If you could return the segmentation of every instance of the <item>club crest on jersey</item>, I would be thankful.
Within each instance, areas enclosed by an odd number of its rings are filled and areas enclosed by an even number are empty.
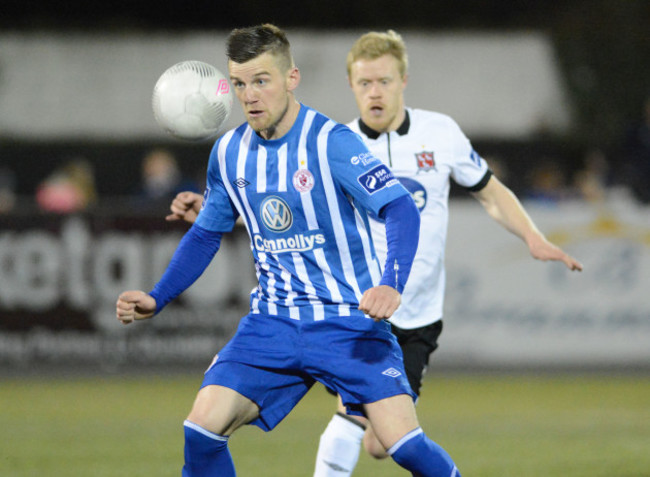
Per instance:
[[[434,157],[434,151],[424,151],[415,154],[418,169],[422,171],[428,171],[434,169],[436,165]]]
[[[307,192],[311,190],[314,186],[315,180],[313,174],[307,169],[298,169],[293,176],[293,184],[295,189],[300,192]]]
[[[293,220],[292,213],[287,203],[279,197],[275,196],[270,196],[263,201],[260,207],[260,214],[262,221],[266,228],[274,232],[283,232],[287,230],[292,226]]]
[[[370,194],[372,194],[386,187],[390,187],[398,183],[398,182],[390,171],[385,165],[381,164],[358,176],[357,180],[362,187]]]

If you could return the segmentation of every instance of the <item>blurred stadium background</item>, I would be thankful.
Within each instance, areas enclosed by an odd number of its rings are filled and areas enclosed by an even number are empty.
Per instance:
[[[644,128],[650,139],[650,2],[643,0],[492,1],[460,0],[455,2],[391,1],[269,2],[125,2],[4,0],[0,17],[0,423],[6,438],[0,446],[0,475],[77,475],[176,475],[181,445],[176,427],[189,407],[202,370],[233,331],[255,280],[244,230],[227,237],[216,260],[200,281],[156,320],[136,327],[119,327],[113,315],[117,293],[128,288],[148,289],[162,272],[186,226],[163,221],[170,194],[179,188],[201,188],[210,143],[184,143],[163,134],[154,122],[150,104],[152,86],[165,68],[185,59],[203,60],[225,71],[224,41],[231,28],[269,21],[287,29],[303,78],[297,97],[343,123],[357,115],[345,78],[345,55],[354,38],[369,30],[393,28],[405,36],[411,60],[407,104],[443,112],[455,118],[501,179],[518,194],[543,232],[586,265],[583,274],[568,274],[561,265],[532,262],[523,246],[492,223],[468,195],[453,189],[447,254],[448,274],[445,331],[431,369],[420,413],[424,422],[445,432],[475,475],[615,475],[623,477],[650,475],[648,418],[650,354],[650,144],[633,140]],[[332,405],[325,396],[312,396],[273,438],[260,443],[259,462],[248,459],[242,475],[308,475],[320,428],[326,424]],[[141,441],[119,465],[121,439],[136,426],[140,422],[140,441],[152,438],[167,451],[154,454]],[[86,449],[87,467],[70,454],[61,462],[59,437],[102,443]],[[396,468],[364,461],[358,475],[395,475]],[[265,459],[280,463],[300,444],[291,464],[276,474],[266,468]],[[259,435],[245,432],[241,449],[256,445]],[[521,460],[509,461],[504,448],[517,445]],[[229,127],[244,119],[236,106]],[[140,467],[141,461],[156,461],[161,467]]]

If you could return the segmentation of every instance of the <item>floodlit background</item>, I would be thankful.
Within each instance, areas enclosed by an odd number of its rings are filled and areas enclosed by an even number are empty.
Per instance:
[[[131,288],[151,289],[187,226],[163,221],[171,196],[180,189],[202,190],[211,142],[185,143],[164,134],[154,121],[151,109],[152,86],[163,71],[180,60],[202,60],[226,71],[224,41],[232,28],[270,21],[286,29],[303,79],[297,93],[299,100],[344,123],[357,115],[345,76],[345,55],[356,37],[370,30],[396,29],[406,39],[410,61],[407,104],[452,115],[500,179],[516,192],[541,230],[584,264],[584,273],[568,273],[562,265],[533,262],[524,245],[498,227],[464,191],[451,189],[445,331],[431,365],[420,409],[424,423],[446,435],[473,475],[619,475],[625,477],[649,475],[646,455],[650,442],[647,411],[650,358],[650,90],[650,3],[644,0],[490,1],[431,1],[229,2],[78,1],[6,0],[0,15],[0,424],[23,445],[0,446],[0,475],[23,476],[48,468],[51,475],[178,475],[181,443],[176,425],[188,410],[203,369],[232,334],[255,281],[246,234],[240,228],[224,240],[221,251],[204,276],[156,320],[129,327],[118,326],[113,309],[118,292]],[[270,440],[245,430],[238,456],[247,463],[241,475],[275,475],[261,470],[298,436],[305,446],[295,467],[289,465],[277,475],[308,475],[320,429],[327,422],[333,405],[325,396],[315,396]],[[145,434],[163,435],[160,456],[145,452],[134,468],[116,464],[122,432],[133,432],[132,419]],[[47,448],[42,429],[65,436],[88,432],[81,440],[112,443],[84,448],[85,464],[59,447]],[[152,403],[134,415],[122,415],[123,395]],[[527,459],[512,462],[487,429],[492,429]],[[396,475],[394,464],[365,462],[361,468],[376,475]],[[62,404],[78,395],[101,407],[69,409]],[[256,462],[242,451],[256,445],[274,448]],[[179,416],[154,427],[146,415],[170,415],[166,406]],[[165,401],[165,385],[184,390],[171,401]],[[555,458],[534,456],[542,442],[558,444],[544,451]],[[244,119],[236,104],[227,128]],[[73,190],[55,187],[73,182]],[[165,470],[147,464],[164,462]]]

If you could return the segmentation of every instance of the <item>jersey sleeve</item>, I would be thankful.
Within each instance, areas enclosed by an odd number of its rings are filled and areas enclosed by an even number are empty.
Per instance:
[[[225,160],[225,157],[219,157],[226,154],[225,148],[220,146],[221,142],[218,140],[212,150],[208,164],[206,189],[204,195],[202,206],[195,223],[205,229],[218,232],[228,232],[232,230],[239,214],[229,196],[221,174],[220,165],[220,160]]]
[[[457,184],[471,191],[477,191],[482,189],[487,183],[491,175],[487,163],[473,148],[469,140],[455,122],[450,119],[449,128],[449,136],[452,143],[452,150],[453,160],[451,166],[451,176]]]
[[[339,124],[331,132],[328,139],[328,159],[333,177],[356,202],[376,216],[384,205],[404,195],[409,195],[407,191],[384,164],[370,152],[359,136],[346,126]]]

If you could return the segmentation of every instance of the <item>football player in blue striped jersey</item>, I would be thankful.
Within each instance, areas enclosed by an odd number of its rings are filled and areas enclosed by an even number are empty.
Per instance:
[[[367,417],[380,442],[398,464],[418,476],[460,476],[449,454],[424,434],[417,421],[413,393],[406,378],[401,351],[386,319],[398,308],[418,242],[420,217],[411,196],[381,161],[372,155],[356,133],[296,100],[294,92],[300,81],[300,72],[294,64],[285,34],[271,24],[233,30],[227,41],[228,71],[247,122],[218,138],[210,156],[204,202],[195,222],[181,241],[165,273],[150,293],[134,290],[121,293],[117,303],[117,318],[124,324],[153,317],[200,276],[218,250],[222,234],[230,231],[239,217],[249,232],[259,285],[251,294],[249,312],[241,321],[236,334],[218,354],[209,367],[185,424],[185,459],[183,476],[235,476],[235,469],[228,448],[228,437],[243,424],[253,424],[269,432],[285,417],[317,380],[338,393],[348,414]],[[369,216],[385,223],[387,254],[383,264],[377,258],[369,226]]]

